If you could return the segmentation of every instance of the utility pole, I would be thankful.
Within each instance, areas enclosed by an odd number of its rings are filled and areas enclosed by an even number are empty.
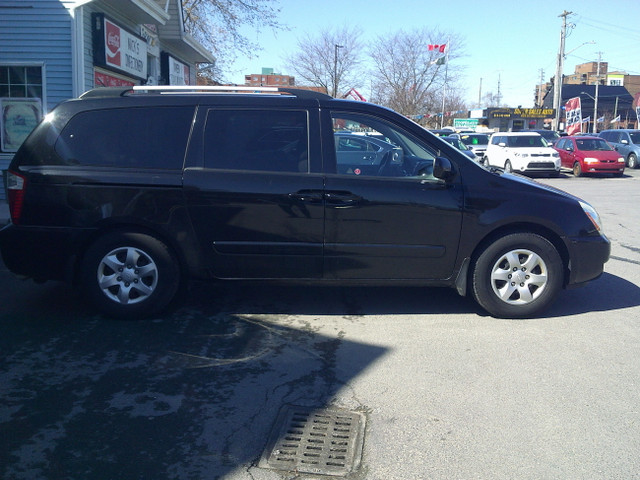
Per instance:
[[[479,109],[482,105],[482,99],[481,101],[482,95],[482,78],[480,78],[479,88],[478,101],[478,107]]]
[[[500,107],[501,105],[501,76],[499,72],[498,76],[497,93],[497,107]]]
[[[338,76],[337,72],[338,58],[338,50],[339,48],[343,48],[343,45],[334,44],[334,61],[333,84],[333,97],[337,99],[338,80],[337,76]]]
[[[544,69],[539,69],[540,75],[540,81],[537,98],[536,105],[537,106],[542,107],[543,103],[543,93],[544,73]]]
[[[600,72],[601,56],[602,52],[598,52],[597,72],[596,77],[595,93],[594,106],[594,113],[593,126],[592,133],[596,134],[597,130],[598,100],[598,95],[600,80]]]
[[[559,129],[561,114],[562,88],[563,78],[563,66],[565,54],[565,46],[567,22],[567,16],[571,15],[574,12],[569,12],[565,10],[559,17],[563,17],[563,20],[560,37],[560,45],[557,60],[556,71],[554,83],[554,97],[553,106],[556,110],[553,128],[557,131]]]

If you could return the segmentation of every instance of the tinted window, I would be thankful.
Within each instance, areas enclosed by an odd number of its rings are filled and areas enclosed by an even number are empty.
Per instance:
[[[83,112],[73,117],[65,127],[57,141],[55,148],[63,164],[72,165],[112,166],[133,168],[182,169],[186,145],[192,123],[194,107],[162,107],[148,108],[144,107],[101,110]]]
[[[434,178],[432,174],[436,150],[400,127],[380,118],[348,112],[332,112],[332,117],[336,157],[336,173],[346,175],[364,176],[409,177],[418,176],[422,179],[427,178]],[[350,143],[369,143],[368,149],[350,150],[342,147],[346,139]]]
[[[308,124],[306,111],[281,110],[212,110],[208,112],[205,130],[205,166],[209,168],[285,172],[308,172]]]
[[[640,144],[640,132],[629,132],[629,135],[632,143],[636,144]]]
[[[544,147],[548,146],[547,142],[539,135],[529,135],[527,136],[513,136],[507,137],[507,145],[510,147],[520,148],[537,147]]]

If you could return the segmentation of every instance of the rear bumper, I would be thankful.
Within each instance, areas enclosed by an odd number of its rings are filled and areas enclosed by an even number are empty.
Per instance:
[[[568,285],[584,283],[599,277],[604,272],[604,265],[608,260],[610,255],[611,247],[610,241],[603,235],[598,236],[570,238],[569,243],[571,262],[569,266],[570,270],[570,276]]]
[[[78,237],[77,229],[53,228],[34,228],[17,226],[11,223],[0,230],[0,252],[7,268],[14,274],[33,278],[39,280],[60,280],[67,281],[71,280]]]

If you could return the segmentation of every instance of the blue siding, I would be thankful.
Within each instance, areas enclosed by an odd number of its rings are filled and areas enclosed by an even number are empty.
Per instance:
[[[14,1],[0,0],[0,7],[15,7],[13,8],[0,8],[0,63],[35,63],[42,64],[44,68],[45,97],[44,110],[49,111],[58,103],[72,97],[71,69],[72,71],[71,18],[68,11],[60,0],[26,0]]]

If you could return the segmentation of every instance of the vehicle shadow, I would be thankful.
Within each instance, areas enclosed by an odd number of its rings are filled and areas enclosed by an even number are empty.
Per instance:
[[[601,277],[581,287],[562,291],[552,307],[543,314],[549,318],[574,315],[595,311],[604,312],[640,306],[640,286],[615,275],[605,272]]]
[[[239,468],[250,468],[262,454],[280,409],[285,405],[324,408],[334,405],[363,412],[365,408],[353,395],[348,384],[388,352],[386,348],[345,339],[338,333],[330,337],[312,326],[286,325],[267,314],[232,314],[211,304],[186,307],[159,319],[124,322],[84,316],[82,310],[22,315],[10,311],[0,314],[0,320],[9,333],[0,339],[3,360],[0,372],[3,407],[0,411],[0,478],[80,478],[222,478]]]

